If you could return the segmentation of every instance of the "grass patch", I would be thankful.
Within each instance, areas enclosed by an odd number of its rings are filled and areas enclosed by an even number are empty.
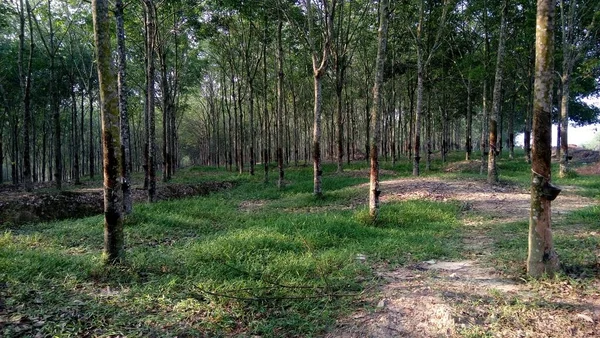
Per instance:
[[[134,213],[125,220],[126,264],[116,267],[102,267],[102,217],[20,226],[0,234],[0,298],[9,315],[1,317],[0,336],[99,336],[126,335],[130,337],[163,336],[317,336],[331,328],[337,318],[357,309],[362,295],[376,285],[373,267],[404,265],[426,260],[450,260],[462,258],[462,213],[460,203],[411,200],[382,204],[378,222],[369,225],[366,208],[368,174],[365,162],[346,166],[346,172],[338,175],[333,164],[324,165],[324,197],[317,199],[312,195],[312,167],[287,168],[285,186],[277,189],[274,172],[267,184],[262,175],[250,176],[210,168],[194,167],[180,171],[174,180],[178,183],[195,183],[205,181],[235,181],[233,189],[201,197],[136,205]],[[562,260],[572,265],[562,278],[592,273],[593,254],[600,245],[597,240],[581,235],[599,230],[596,205],[572,214],[556,225],[555,242]],[[495,245],[490,260],[509,274],[523,277],[527,243],[526,221],[489,227]],[[504,180],[529,184],[530,168],[518,160],[502,160],[500,175]],[[410,175],[410,161],[400,161],[393,166],[388,162],[381,162],[387,179]],[[597,183],[582,177],[568,177],[569,184],[579,186],[591,194]],[[432,170],[423,176],[450,176],[441,172],[445,165],[436,159]],[[474,328],[464,334],[478,337],[487,333]],[[450,160],[462,160],[463,153],[450,153]],[[473,173],[452,173],[460,177],[482,177]]]
[[[262,177],[253,177],[203,168],[190,168],[181,174],[180,182],[192,182],[195,175],[200,180],[234,180],[237,184],[233,189],[203,197],[136,205],[134,213],[125,220],[126,265],[108,268],[101,266],[102,234],[102,217],[43,224],[26,225],[0,236],[0,280],[7,281],[2,293],[12,318],[21,317],[0,331],[5,336],[28,334],[71,336],[125,334],[132,337],[155,336],[220,336],[224,335],[311,336],[320,334],[334,323],[335,319],[354,307],[361,294],[374,285],[372,266],[381,263],[395,265],[426,259],[458,257],[458,208],[455,204],[417,201],[396,202],[382,206],[380,220],[376,226],[365,225],[359,220],[367,189],[359,186],[368,179],[352,174],[336,174],[333,165],[327,165],[324,180],[324,197],[316,200],[312,195],[312,168],[289,168],[286,172],[286,186],[278,190],[274,183],[265,184]],[[264,201],[259,208],[244,211],[243,204],[249,201]],[[357,258],[357,254],[367,256],[366,262]],[[364,170],[364,166],[356,165],[355,170]]]

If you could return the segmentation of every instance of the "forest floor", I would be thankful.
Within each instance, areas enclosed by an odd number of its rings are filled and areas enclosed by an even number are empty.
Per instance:
[[[539,280],[527,279],[525,268],[529,206],[529,165],[516,160],[501,164],[501,183],[491,187],[479,173],[480,161],[464,161],[438,165],[440,172],[418,178],[402,177],[390,168],[382,171],[382,224],[364,226],[362,219],[368,172],[363,166],[328,175],[331,192],[322,200],[315,200],[307,190],[312,172],[301,167],[286,173],[289,180],[286,192],[266,185],[257,177],[246,183],[232,174],[217,176],[209,169],[181,171],[195,178],[159,185],[159,199],[173,199],[224,190],[212,197],[139,205],[127,223],[128,265],[115,270],[104,270],[99,263],[101,230],[99,217],[70,222],[22,225],[54,216],[75,218],[102,212],[102,190],[97,183],[87,182],[82,186],[69,186],[61,194],[43,185],[30,194],[12,186],[0,186],[0,226],[8,229],[0,239],[0,274],[9,282],[0,281],[0,337],[38,336],[108,336],[121,331],[123,336],[236,336],[271,337],[325,336],[329,338],[374,337],[596,337],[600,329],[600,211],[598,207],[599,153],[583,151],[571,151],[577,174],[570,178],[556,180],[563,190],[552,206],[553,235],[562,265],[558,277]],[[146,192],[136,186],[135,201],[144,201]],[[338,291],[351,297],[333,298]],[[323,288],[330,294],[315,298]]]
[[[529,283],[524,279],[516,279],[490,264],[489,256],[496,244],[490,233],[496,225],[522,221],[528,214],[530,197],[527,191],[515,185],[490,186],[484,181],[452,181],[433,178],[406,178],[383,182],[381,187],[384,195],[383,202],[412,199],[442,201],[460,201],[464,212],[465,232],[463,236],[463,251],[466,259],[458,261],[441,261],[431,260],[408,266],[393,268],[382,266],[377,274],[381,280],[380,289],[376,296],[365,301],[372,304],[374,310],[363,309],[340,321],[336,330],[326,337],[403,337],[486,336],[491,332],[500,337],[591,337],[600,332],[600,282],[597,278],[594,283],[595,293],[582,295],[582,289],[567,283]],[[560,222],[563,214],[594,204],[594,199],[582,197],[564,186],[563,192],[552,207],[553,221]],[[600,236],[599,232],[577,235]],[[600,247],[596,253],[600,261]]]
[[[524,221],[530,209],[530,193],[517,185],[505,184],[491,187],[484,181],[452,181],[435,178],[405,178],[382,182],[383,202],[414,199],[440,201],[457,201],[461,203],[464,216],[465,230],[462,243],[466,259],[457,261],[444,261],[428,260],[409,266],[393,268],[382,266],[377,273],[382,281],[377,295],[364,301],[372,304],[371,310],[362,309],[338,322],[336,330],[326,336],[330,338],[369,337],[448,337],[455,336],[542,337],[595,337],[600,331],[600,280],[596,278],[587,286],[573,285],[572,281],[530,283],[525,276],[525,265],[515,267],[522,277],[516,277],[495,265],[490,255],[503,239],[492,236],[493,228],[499,225]],[[552,222],[565,222],[564,215],[576,210],[594,205],[596,200],[578,195],[575,187],[563,186],[563,191],[552,207]],[[573,152],[575,161],[588,163],[576,169],[579,175],[600,175],[598,152],[580,150]],[[480,161],[454,163],[447,171],[461,171],[469,166],[476,170]],[[600,233],[579,231],[578,224],[571,224],[572,234],[584,240],[586,236],[599,237]],[[581,269],[566,267],[567,272],[576,278],[585,273]],[[600,268],[600,246],[596,251],[596,268]],[[561,228],[559,232],[570,231]]]

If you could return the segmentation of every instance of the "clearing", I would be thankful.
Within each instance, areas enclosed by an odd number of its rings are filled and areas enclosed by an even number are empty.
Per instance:
[[[326,336],[330,338],[369,337],[377,338],[392,337],[429,337],[484,336],[491,334],[501,337],[595,337],[600,330],[600,281],[596,278],[591,286],[582,288],[565,281],[556,284],[551,282],[529,283],[519,276],[507,275],[492,266],[489,257],[495,244],[489,233],[494,226],[527,220],[530,198],[528,191],[516,185],[507,184],[491,186],[482,180],[456,181],[433,178],[407,178],[382,182],[383,202],[412,199],[442,201],[457,201],[461,203],[466,226],[463,241],[463,253],[469,259],[457,261],[442,261],[430,260],[409,266],[392,269],[383,266],[377,273],[381,280],[378,295],[364,300],[371,310],[362,309],[338,322],[336,330]],[[565,214],[598,203],[592,199],[579,196],[573,187],[566,186],[552,206],[553,222],[560,222]],[[600,257],[600,246],[596,251],[598,272]],[[592,232],[586,236],[600,237],[600,233]],[[524,276],[524,263],[519,268]]]

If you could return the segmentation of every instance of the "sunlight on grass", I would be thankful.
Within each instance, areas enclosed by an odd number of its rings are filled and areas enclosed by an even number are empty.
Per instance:
[[[355,174],[365,172],[365,163],[350,166],[346,174],[336,174],[334,165],[325,165],[324,198],[316,199],[312,194],[312,168],[289,168],[286,172],[286,186],[280,190],[273,181],[265,185],[262,177],[235,174],[211,168],[189,167],[178,174],[177,181],[188,182],[229,180],[237,182],[234,188],[203,197],[136,205],[134,213],[125,219],[126,264],[116,267],[102,267],[101,262],[103,220],[101,216],[43,224],[21,226],[0,235],[0,280],[6,281],[6,305],[35,320],[46,320],[41,327],[43,334],[61,336],[91,336],[126,333],[130,336],[220,336],[229,334],[277,336],[312,336],[322,334],[340,316],[357,307],[361,294],[377,284],[372,267],[377,265],[396,266],[434,259],[461,259],[462,213],[460,203],[411,200],[383,204],[377,224],[366,223],[367,177]],[[588,231],[599,231],[598,207],[594,206],[574,213],[557,226],[556,244],[565,260],[584,271],[592,256],[583,252],[599,244],[594,238],[576,238],[559,232],[574,223]],[[496,244],[491,260],[499,267],[518,275],[522,272],[526,245],[527,223],[502,224],[491,231]],[[516,161],[501,165],[505,172],[517,170],[518,174],[503,176],[516,182],[528,181],[529,169]],[[392,171],[409,166],[407,162],[393,169],[388,162],[381,166],[391,171],[387,177],[397,177]],[[593,187],[595,183],[584,179],[583,183]],[[571,184],[580,182],[576,176]],[[3,331],[10,336],[16,332]]]

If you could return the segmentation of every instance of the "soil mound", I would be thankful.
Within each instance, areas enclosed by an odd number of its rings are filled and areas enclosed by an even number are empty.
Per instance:
[[[103,213],[103,190],[99,188],[89,188],[72,191],[62,191],[57,193],[23,192],[19,186],[4,186],[1,191],[3,195],[0,199],[0,228],[29,223],[86,217]],[[157,187],[157,200],[164,200],[207,195],[213,192],[232,188],[234,183],[226,181],[224,182],[208,182],[197,184],[170,184]],[[135,202],[144,202],[147,198],[147,191],[139,188],[133,190],[133,198]]]

